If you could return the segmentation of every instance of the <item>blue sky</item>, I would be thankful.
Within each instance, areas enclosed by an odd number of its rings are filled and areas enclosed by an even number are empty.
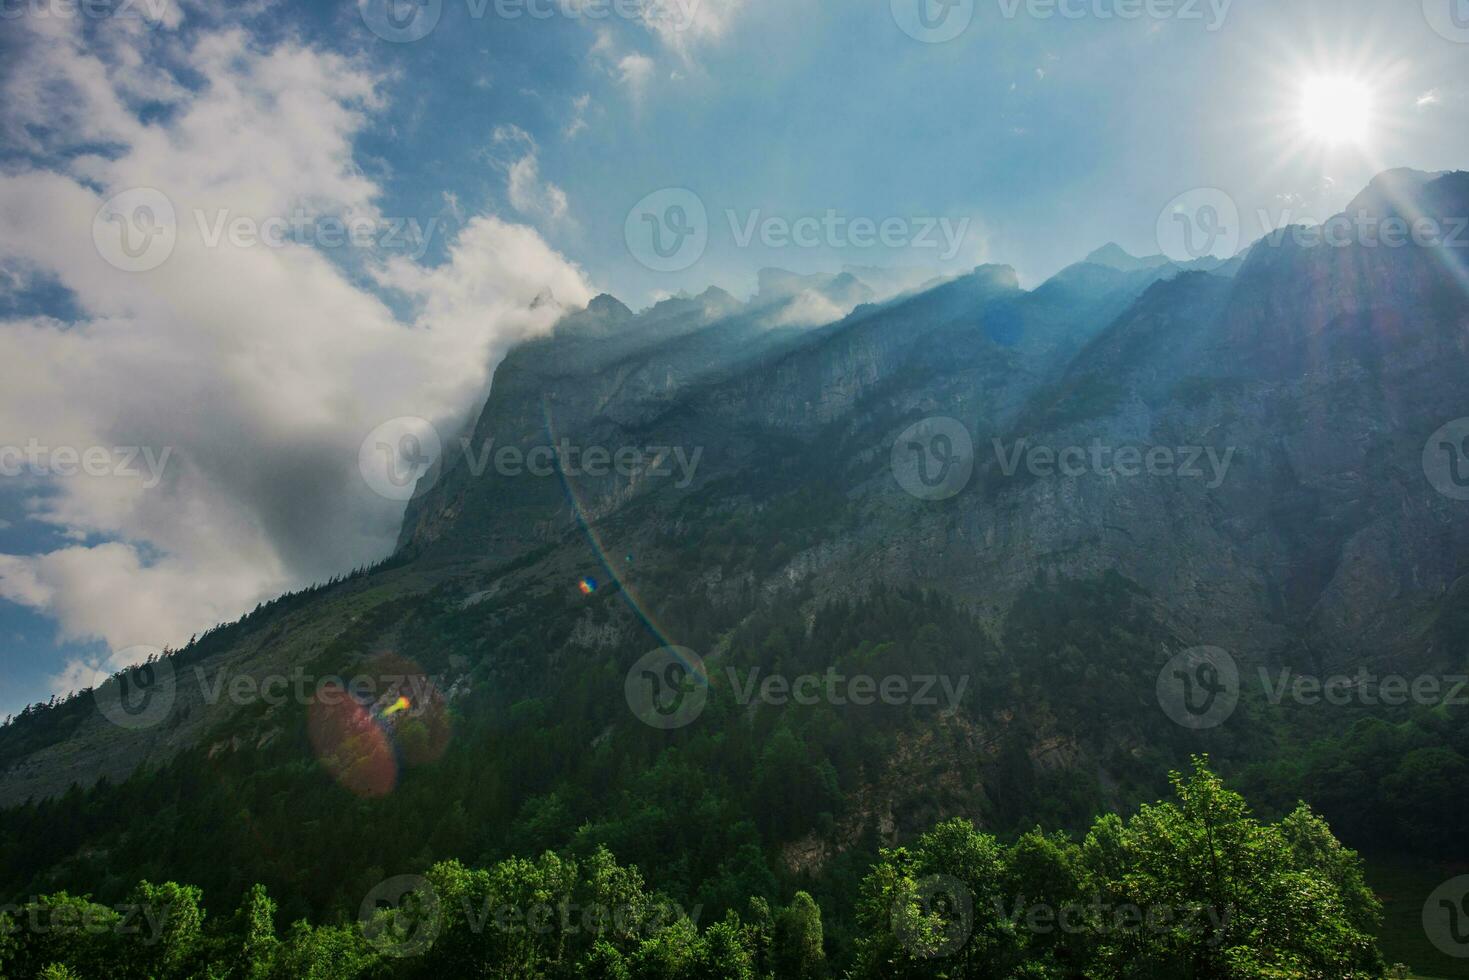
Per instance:
[[[897,27],[890,3],[704,3],[727,10],[722,32],[673,51],[634,20],[473,18],[464,0],[446,3],[436,30],[419,42],[377,46],[373,53],[403,73],[381,143],[366,141],[396,172],[386,186],[404,213],[432,214],[440,190],[452,187],[464,201],[508,209],[503,176],[485,158],[503,157],[485,138],[498,127],[515,125],[536,139],[540,176],[568,194],[567,220],[542,232],[610,290],[636,304],[661,291],[701,288],[711,282],[748,290],[760,265],[817,270],[852,263],[935,265],[935,255],[922,249],[735,248],[724,212],[793,217],[836,211],[871,218],[937,216],[970,221],[971,240],[953,268],[978,260],[1009,262],[1033,283],[1112,238],[1136,252],[1156,252],[1153,224],[1166,201],[1193,187],[1226,189],[1252,220],[1256,209],[1279,210],[1285,194],[1324,221],[1382,167],[1455,168],[1467,155],[1465,46],[1436,35],[1418,4],[1235,2],[1218,9],[1199,2],[1196,19],[1119,19],[1006,17],[1002,0],[976,4],[968,30],[947,44],[920,44]],[[1324,152],[1294,144],[1292,113],[1302,79],[1319,73],[1377,76],[1379,112],[1403,133],[1360,150]],[[622,233],[627,210],[645,194],[667,187],[687,187],[703,198],[713,219],[710,249],[695,267],[675,275],[651,273],[628,256]],[[639,96],[617,80],[614,59],[643,56],[654,64]],[[591,53],[601,31],[611,36],[611,56]],[[1110,9],[1109,0],[1089,0],[1075,9]],[[568,140],[565,131],[575,117],[587,124]],[[591,99],[585,113],[571,108],[580,95]]]
[[[1376,172],[1397,165],[1432,170],[1469,167],[1469,3],[1464,0],[1179,0],[958,1],[938,29],[964,27],[942,44],[917,40],[916,0],[655,0],[664,18],[603,17],[571,0],[536,0],[545,17],[499,15],[510,0],[424,0],[434,28],[416,41],[384,41],[382,2],[132,2],[149,17],[78,18],[43,5],[0,20],[0,239],[0,444],[171,450],[158,475],[58,476],[55,465],[0,478],[0,714],[90,679],[92,666],[114,666],[252,608],[259,600],[385,555],[403,504],[371,493],[358,472],[358,448],[380,422],[409,415],[451,427],[481,400],[493,365],[509,344],[550,327],[529,300],[547,290],[568,308],[608,290],[634,306],[715,284],[748,296],[762,267],[831,272],[851,264],[958,274],[981,262],[1011,263],[1030,286],[1110,240],[1139,255],[1160,251],[1158,223],[1174,199],[1199,187],[1224,194],[1241,215],[1235,237],[1246,243],[1279,220],[1322,222],[1342,207]],[[177,214],[176,246],[157,268],[123,270],[98,237],[104,208],[140,187],[163,193]],[[650,268],[627,230],[642,200],[659,216],[691,195],[703,212],[703,251],[671,272]],[[1371,102],[1362,139],[1339,142],[1302,112],[1302,91],[1315,78]],[[303,211],[319,236],[285,249],[208,238],[216,217],[262,220]],[[366,247],[323,243],[322,219],[366,215],[376,232]],[[813,236],[800,248],[754,229],[803,221]],[[893,228],[889,241],[864,247],[855,222]],[[422,248],[390,232],[431,228]]]

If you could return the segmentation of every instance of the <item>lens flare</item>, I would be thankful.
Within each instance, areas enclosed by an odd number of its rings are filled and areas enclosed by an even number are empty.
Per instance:
[[[308,714],[308,733],[316,756],[326,771],[341,785],[357,796],[370,799],[388,796],[397,785],[398,765],[387,731],[371,713],[340,685],[328,684],[320,688]]]
[[[662,645],[669,646],[675,645],[662,625],[657,622],[643,601],[635,584],[629,581],[625,573],[631,570],[633,555],[627,554],[628,565],[621,575],[615,566],[617,550],[610,547],[595,519],[589,516],[595,509],[587,507],[577,483],[569,478],[563,468],[558,467],[556,471],[562,488],[581,530],[610,580],[619,586],[615,594]],[[541,408],[547,445],[555,444],[560,434],[552,414],[550,400],[543,399]]]
[[[320,685],[308,711],[308,735],[317,760],[336,782],[357,796],[370,799],[386,796],[394,790],[403,769],[428,764],[441,758],[450,741],[451,727],[447,702],[417,663],[395,654],[381,654],[362,666],[352,679]]]

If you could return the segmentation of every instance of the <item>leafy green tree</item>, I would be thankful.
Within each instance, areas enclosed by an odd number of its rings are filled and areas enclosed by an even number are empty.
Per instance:
[[[755,953],[748,932],[741,923],[738,913],[730,911],[723,920],[710,926],[703,938],[703,947],[690,975],[690,980],[757,980]]]
[[[203,927],[205,914],[201,904],[202,891],[196,886],[185,886],[172,882],[155,885],[143,880],[128,895],[126,909],[139,918],[130,930],[127,926],[119,926],[123,939],[119,962],[126,973],[139,977],[182,976],[198,969],[205,957]]]
[[[637,980],[680,980],[691,975],[702,958],[701,941],[696,928],[689,920],[682,918],[658,929],[640,942],[636,951],[630,958],[633,977]]]
[[[1032,831],[1007,848],[961,819],[942,823],[910,849],[885,850],[863,882],[856,973],[857,977],[1042,978],[1096,978],[1100,980],[1262,980],[1287,977],[1356,980],[1381,977],[1384,968],[1372,937],[1380,909],[1363,881],[1358,856],[1342,847],[1319,817],[1303,806],[1277,825],[1266,825],[1198,759],[1190,776],[1171,774],[1176,799],[1143,807],[1126,822],[1114,814],[1098,818],[1080,847],[1059,835]]]
[[[769,976],[773,967],[774,917],[768,901],[763,897],[754,895],[749,902],[749,921],[744,928],[745,939],[743,944],[751,950],[756,975],[763,978]]]
[[[567,956],[566,933],[557,923],[558,909],[571,903],[577,872],[575,864],[549,852],[538,860],[509,859],[487,870],[471,870],[456,862],[437,863],[426,875],[437,898],[438,932],[427,958],[433,969],[443,975],[474,976],[478,975],[537,976],[544,967],[559,967]]]
[[[1301,869],[1313,869],[1321,873],[1337,892],[1349,924],[1360,933],[1375,933],[1381,922],[1381,904],[1364,880],[1361,861],[1357,853],[1344,847],[1333,835],[1326,821],[1302,803],[1278,825],[1290,849],[1292,866]]]
[[[372,971],[382,962],[375,951],[365,942],[359,927],[325,925],[314,928],[304,921],[298,921],[291,927],[278,952],[271,980],[354,980],[375,975]]]
[[[632,975],[622,953],[614,946],[604,940],[597,940],[588,953],[578,965],[578,975],[591,980],[632,980]]]
[[[1001,891],[1008,905],[1008,915],[1023,946],[1023,955],[1037,968],[1043,965],[1049,972],[1064,975],[1081,969],[1091,958],[1095,922],[1088,918],[1088,910],[1078,899],[1087,892],[1088,882],[1079,846],[1060,833],[1046,834],[1039,827],[1022,836],[1005,851]]]
[[[782,909],[776,918],[772,954],[772,962],[777,976],[791,980],[816,980],[826,975],[826,962],[821,911],[810,895],[798,890],[789,906]]]
[[[60,966],[87,977],[117,974],[119,966],[119,931],[123,924],[123,916],[114,909],[94,903],[90,899],[61,892],[38,897],[14,911],[0,915],[0,928],[10,940],[0,947],[8,954],[0,963],[0,974],[18,977],[31,976],[52,965]]]
[[[276,905],[269,897],[264,886],[256,883],[243,900],[232,921],[230,951],[235,961],[233,975],[241,980],[264,980],[271,976],[280,945],[275,932],[274,920]]]
[[[1225,788],[1198,758],[1191,776],[1171,775],[1177,800],[1144,807],[1127,823],[1117,842],[1121,875],[1097,876],[1112,914],[1102,935],[1092,974],[1101,978],[1262,978],[1288,976],[1351,979],[1381,977],[1383,967],[1372,937],[1352,918],[1372,914],[1354,857],[1339,851],[1325,828],[1303,813],[1285,828],[1264,825],[1253,818],[1243,798]],[[1307,863],[1323,853],[1331,859],[1326,870]],[[1100,845],[1089,853],[1105,853]]]
[[[1019,961],[1020,941],[1006,911],[1012,906],[1002,893],[1004,877],[1004,851],[993,836],[978,832],[970,822],[956,818],[943,823],[921,837],[913,849],[882,850],[879,862],[864,880],[858,914],[863,933],[857,943],[858,977],[930,978],[938,968],[951,978],[1003,977]]]

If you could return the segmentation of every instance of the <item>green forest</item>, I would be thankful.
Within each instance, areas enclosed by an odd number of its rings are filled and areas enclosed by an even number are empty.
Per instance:
[[[448,860],[409,877],[381,907],[368,903],[357,921],[285,924],[266,888],[255,884],[230,915],[208,915],[197,886],[141,882],[116,907],[60,892],[0,913],[0,967],[6,976],[58,978],[311,978],[315,980],[379,977],[615,978],[662,980],[866,978],[1233,978],[1378,978],[1387,975],[1373,936],[1380,912],[1355,853],[1343,847],[1320,817],[1303,804],[1277,823],[1264,822],[1199,759],[1188,774],[1172,773],[1172,797],[1123,816],[1102,815],[1081,839],[1037,828],[1005,844],[961,818],[941,822],[908,847],[884,849],[860,880],[849,963],[834,960],[817,900],[803,890],[779,907],[756,895],[713,921],[648,887],[642,875],[601,847],[582,860],[552,851],[476,869]]]
[[[338,582],[310,595],[346,624],[318,656],[318,673],[380,662],[364,652],[390,638],[393,668],[447,674],[453,655],[473,684],[464,697],[390,719],[396,773],[388,792],[364,796],[348,788],[373,752],[346,742],[322,759],[304,705],[245,707],[205,744],[131,777],[0,811],[0,885],[28,915],[107,921],[103,909],[178,903],[158,944],[105,930],[78,944],[63,930],[13,932],[6,942],[9,977],[53,967],[83,976],[404,976],[419,970],[490,976],[976,976],[1380,976],[1375,905],[1346,847],[1462,861],[1469,736],[1463,707],[1346,710],[1274,705],[1247,691],[1229,725],[1189,733],[1158,712],[1152,687],[1171,637],[1149,614],[1143,593],[1116,575],[1089,582],[1038,583],[1013,609],[994,643],[963,607],[935,593],[878,589],[860,601],[825,604],[807,621],[798,594],[788,603],[715,611],[672,599],[654,615],[704,650],[730,636],[711,668],[708,702],[696,723],[668,732],[633,723],[621,693],[627,670],[647,649],[633,642],[570,662],[527,651],[561,649],[573,622],[626,615],[616,586],[585,597],[557,588],[464,606],[457,591],[378,599]],[[748,706],[737,702],[726,671],[820,672],[828,667],[877,675],[936,673],[969,681],[953,711],[912,704]],[[358,929],[363,901],[384,881],[408,875],[432,881],[441,918],[433,945],[412,958],[386,955]],[[486,927],[484,908],[607,904],[600,877],[617,879],[637,923],[657,908],[659,927],[522,934]],[[289,597],[172,655],[179,671],[255,631],[271,639],[300,597]],[[954,926],[923,905],[945,877],[964,883],[974,920],[961,949],[935,956]],[[1201,933],[1104,929],[1116,903],[1190,911]],[[0,728],[0,739],[56,738],[94,707],[85,696],[32,713],[26,724]],[[1162,776],[1201,753],[1260,813],[1261,824],[1204,772],[1172,787]],[[1076,904],[1092,909],[1079,930],[1025,928],[1031,908]],[[1067,736],[1096,748],[1059,769],[1037,763],[1033,746]],[[905,849],[876,833],[876,799],[897,800]],[[677,571],[651,571],[645,594],[673,593]],[[381,928],[404,935],[408,910]],[[1173,791],[1178,799],[1122,816]]]

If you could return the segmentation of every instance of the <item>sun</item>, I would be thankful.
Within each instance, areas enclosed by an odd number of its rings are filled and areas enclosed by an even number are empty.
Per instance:
[[[1373,97],[1369,86],[1356,78],[1340,75],[1317,75],[1306,78],[1301,89],[1300,122],[1306,136],[1316,142],[1330,146],[1361,145],[1366,141],[1372,125]]]

